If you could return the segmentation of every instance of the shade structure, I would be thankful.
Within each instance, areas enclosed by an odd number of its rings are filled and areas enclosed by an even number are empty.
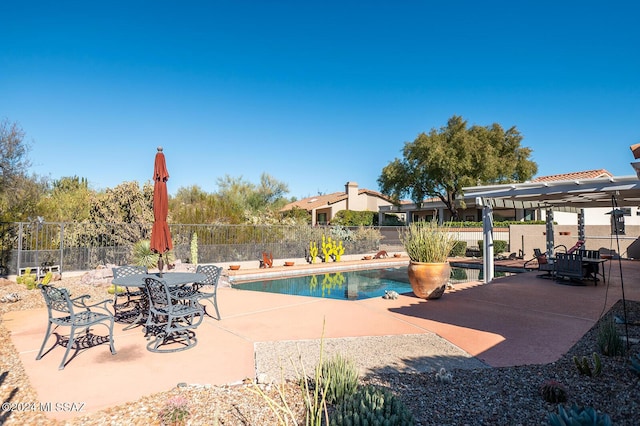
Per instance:
[[[155,158],[154,173],[153,177],[154,181],[154,194],[153,203],[154,221],[151,234],[150,245],[151,250],[161,255],[160,260],[163,254],[169,251],[173,248],[170,231],[167,223],[168,209],[168,196],[166,184],[169,177],[166,165],[165,157],[162,151],[162,147],[158,147]],[[162,270],[162,259],[158,264],[160,270]]]

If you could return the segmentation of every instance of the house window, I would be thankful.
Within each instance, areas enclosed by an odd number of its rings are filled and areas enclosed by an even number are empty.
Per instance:
[[[327,223],[327,213],[318,213],[317,216],[317,223],[323,225]]]

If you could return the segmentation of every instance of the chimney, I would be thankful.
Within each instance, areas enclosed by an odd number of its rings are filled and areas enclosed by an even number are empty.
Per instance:
[[[346,210],[352,210],[352,208],[356,208],[357,204],[358,188],[358,184],[355,182],[347,182],[345,186],[345,191],[347,195],[347,201]]]

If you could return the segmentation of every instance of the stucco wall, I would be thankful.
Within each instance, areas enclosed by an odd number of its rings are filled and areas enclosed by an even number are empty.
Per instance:
[[[625,225],[625,235],[619,235],[617,240],[615,235],[611,235],[610,225],[585,225],[586,250],[599,250],[603,253],[621,253],[623,258],[640,258],[640,225]],[[546,225],[511,225],[510,230],[510,251],[517,253],[522,250],[525,258],[533,258],[533,249],[537,248],[546,251]],[[554,225],[554,246],[564,245],[568,248],[572,247],[578,239],[578,230],[576,225]],[[620,248],[618,252],[618,243]]]

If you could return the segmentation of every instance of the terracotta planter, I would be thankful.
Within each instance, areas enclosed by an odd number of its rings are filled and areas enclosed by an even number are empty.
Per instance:
[[[241,265],[230,265],[229,268],[231,270],[239,270]]]
[[[372,256],[365,256],[364,255],[363,260],[371,260],[372,258]]]
[[[284,261],[284,266],[294,266],[294,262],[290,261],[286,261],[285,263]]]
[[[408,268],[408,277],[414,293],[417,297],[425,299],[436,299],[441,297],[445,290],[450,278],[451,266],[447,263],[424,263],[411,261]]]

